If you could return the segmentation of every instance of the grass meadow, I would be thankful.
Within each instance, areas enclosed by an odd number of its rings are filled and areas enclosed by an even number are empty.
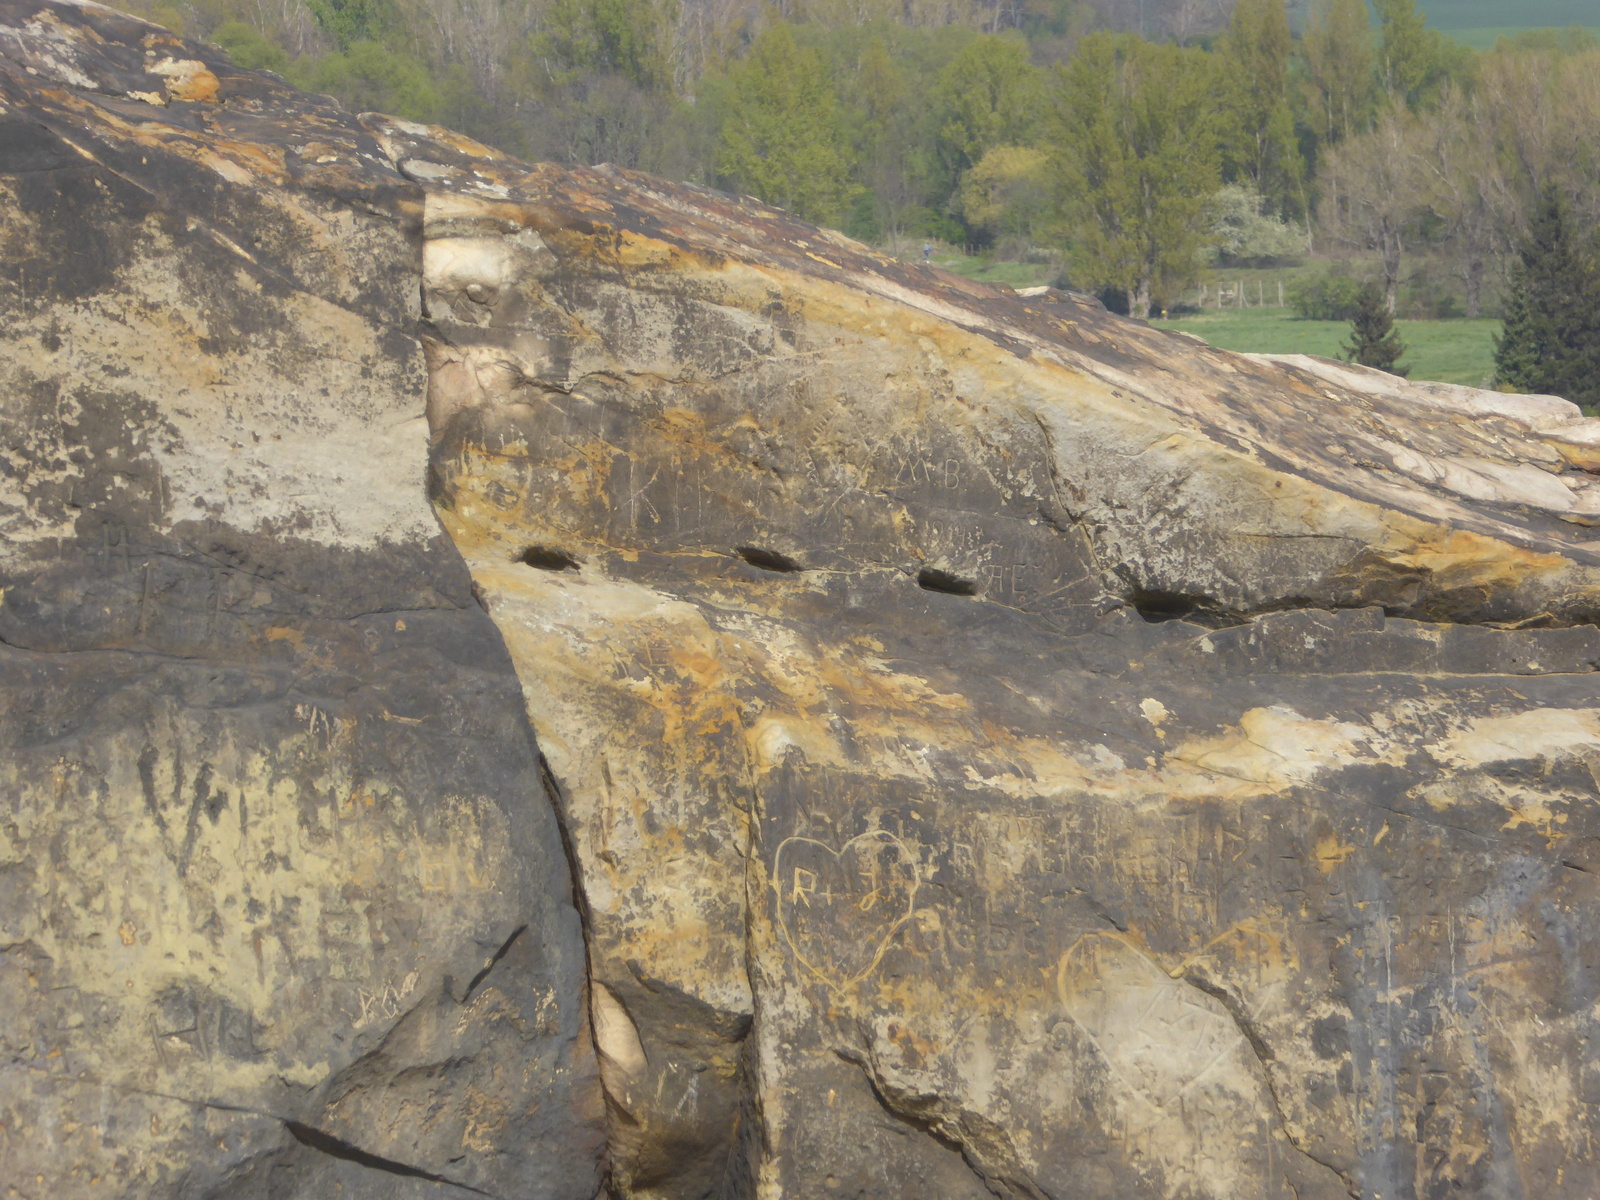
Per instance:
[[[1289,309],[1264,308],[1240,310],[1207,310],[1175,320],[1151,322],[1159,328],[1183,330],[1223,349],[1263,353],[1303,353],[1332,358],[1341,357],[1341,344],[1351,336],[1348,322],[1298,320]],[[1493,377],[1493,336],[1501,330],[1498,319],[1456,320],[1398,320],[1397,327],[1409,350],[1400,363],[1411,367],[1410,378],[1488,387]]]

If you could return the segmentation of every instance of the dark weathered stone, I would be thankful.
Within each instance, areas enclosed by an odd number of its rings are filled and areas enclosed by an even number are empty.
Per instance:
[[[610,1190],[628,1197],[1168,1197],[1172,1200],[1589,1197],[1600,1191],[1600,876],[1599,426],[1562,401],[1411,383],[1320,360],[1235,356],[1113,317],[1082,296],[1019,297],[880,256],[754,203],[610,169],[529,168],[446,132],[339,110],[104,9],[0,0],[5,257],[5,779],[14,800],[0,849],[3,1142],[37,1193],[220,1196],[593,1195],[604,1118]]]
[[[8,1196],[248,1197],[501,1195],[590,1200],[598,1185],[603,1127],[585,1008],[583,943],[567,868],[510,660],[425,500],[425,368],[416,335],[421,199],[350,116],[131,19],[97,8],[0,4],[0,530],[0,1174]],[[202,100],[155,105],[126,94],[168,95],[161,62],[198,60],[213,74]]]

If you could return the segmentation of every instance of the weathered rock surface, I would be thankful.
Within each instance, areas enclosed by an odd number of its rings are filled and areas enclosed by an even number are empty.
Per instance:
[[[80,1197],[432,1197],[470,1193],[589,1200],[598,1186],[604,1115],[585,1016],[583,940],[567,867],[510,661],[426,499],[425,367],[417,335],[420,197],[349,115],[106,9],[0,4],[0,797],[0,1195],[56,1200]]]
[[[700,1195],[723,1150],[772,1194],[1245,1197],[1590,1195],[1595,1191],[1597,769],[1595,542],[1588,526],[1596,427],[1563,402],[1409,385],[1329,364],[1249,360],[1116,320],[1071,297],[1035,305],[893,265],[765,211],[611,172],[499,174],[511,194],[492,205],[467,200],[467,166],[435,151],[433,174],[458,190],[429,196],[428,294],[438,506],[507,639],[562,795],[589,908],[593,979],[631,1017],[597,1027],[607,1094],[627,1119],[613,1145],[619,1178],[641,1195]],[[763,1143],[747,1160],[740,1137],[754,1101]]]
[[[5,1136],[70,1194],[69,1171],[110,1173],[125,1194],[243,1194],[245,1163],[371,1171],[283,1138],[299,1128],[497,1195],[578,1195],[595,1187],[595,1103],[604,1088],[612,1190],[641,1197],[1591,1197],[1600,1191],[1600,703],[1600,428],[1563,401],[1406,382],[1325,361],[1234,356],[1118,319],[1072,295],[1023,299],[885,259],[756,204],[617,171],[528,168],[440,131],[339,112],[97,10],[5,2],[7,237],[38,251],[7,257],[8,573],[9,766],[7,919],[9,1020]],[[586,929],[588,1025],[579,998],[580,948],[543,794],[558,807]],[[224,1017],[165,1014],[169,978]],[[482,982],[507,981],[479,1013],[476,966],[525,926]],[[335,1194],[285,1175],[279,1195]],[[549,762],[542,784],[521,711]]]

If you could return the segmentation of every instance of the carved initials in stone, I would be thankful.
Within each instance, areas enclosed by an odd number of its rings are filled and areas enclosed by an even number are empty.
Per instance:
[[[772,878],[778,922],[788,947],[802,968],[834,989],[847,987],[867,977],[878,965],[897,931],[914,916],[920,873],[917,855],[892,833],[881,829],[868,831],[849,840],[838,852],[816,839],[794,836],[780,844],[774,858]]]

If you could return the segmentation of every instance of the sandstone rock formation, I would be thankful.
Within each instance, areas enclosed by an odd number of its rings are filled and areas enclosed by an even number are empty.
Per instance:
[[[0,5],[0,537],[0,1195],[30,1197],[428,1197],[474,1188],[494,1196],[592,1197],[599,1183],[604,1113],[585,1015],[583,940],[565,859],[510,663],[426,497],[425,372],[416,338],[419,196],[350,117],[268,78],[232,72],[216,55],[98,7]]]
[[[100,8],[3,0],[6,370],[5,770],[5,1047],[0,1144],[23,1196],[453,1194],[592,1196],[667,1197],[1587,1198],[1600,1192],[1600,704],[1600,427],[1563,401],[1408,382],[1320,360],[1235,356],[1113,317],[1079,296],[1016,297],[882,257],[757,204],[618,171],[526,167],[443,131],[343,112]]]

